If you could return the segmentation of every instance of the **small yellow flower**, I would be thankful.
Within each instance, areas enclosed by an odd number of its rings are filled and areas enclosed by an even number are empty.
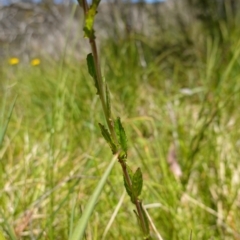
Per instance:
[[[19,59],[14,57],[12,59],[11,57],[8,61],[10,65],[17,65],[19,63]]]
[[[40,64],[41,63],[40,59],[36,58],[31,60],[31,64],[32,66],[36,66]]]

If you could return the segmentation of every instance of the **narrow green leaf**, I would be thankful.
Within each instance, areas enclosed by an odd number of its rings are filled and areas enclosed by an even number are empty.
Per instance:
[[[96,77],[96,73],[95,69],[93,56],[92,53],[89,53],[87,56],[87,61],[89,74],[94,78]]]
[[[70,236],[69,240],[79,240],[83,239],[85,230],[86,227],[90,217],[95,207],[95,205],[102,190],[113,167],[117,159],[117,156],[115,156],[110,163],[105,171],[96,188],[90,198],[81,217],[76,226],[74,229],[73,234]]]
[[[102,135],[106,141],[109,145],[111,149],[113,154],[116,154],[117,152],[117,147],[113,141],[111,136],[109,132],[105,126],[100,123],[99,124],[101,131]]]
[[[3,126],[1,130],[0,128],[0,147],[2,146],[3,140],[7,130],[8,125],[10,121],[12,114],[17,98],[17,95],[14,100],[13,101],[13,102],[9,110],[9,111],[6,122]]]
[[[138,168],[134,174],[133,176],[132,183],[132,191],[134,198],[136,198],[140,196],[142,188],[143,182],[142,173],[140,168]]]
[[[129,186],[127,181],[124,175],[123,174],[124,184],[125,188],[127,192],[130,197],[131,199],[132,197],[132,191],[131,186]],[[132,170],[128,167],[130,166],[126,165],[128,174],[132,182],[133,175],[133,173]]]
[[[118,140],[119,144],[124,152],[125,158],[127,157],[127,139],[126,134],[121,122],[120,118],[118,117],[115,121],[114,126],[115,130]]]
[[[96,89],[97,89],[97,95],[99,95],[99,86],[98,84],[96,71],[93,57],[92,53],[90,53],[87,55],[87,59],[88,71],[89,73],[92,77],[94,81]]]
[[[111,102],[109,89],[107,84],[105,85],[106,91],[105,89],[106,93],[106,100],[107,110],[108,118],[111,119]]]

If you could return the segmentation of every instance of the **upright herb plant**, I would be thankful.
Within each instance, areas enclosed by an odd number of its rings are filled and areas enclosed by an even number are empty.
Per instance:
[[[146,240],[150,239],[149,226],[148,218],[144,209],[142,203],[141,199],[139,198],[142,190],[143,181],[141,169],[139,167],[134,173],[130,168],[127,163],[127,150],[128,150],[126,134],[120,118],[121,117],[113,118],[111,110],[111,104],[109,91],[107,83],[103,81],[98,53],[95,38],[96,40],[94,29],[93,27],[95,18],[100,0],[93,0],[92,6],[89,6],[86,0],[77,0],[83,9],[85,18],[84,34],[87,39],[88,37],[91,48],[91,52],[87,56],[87,61],[88,69],[89,73],[93,79],[97,92],[99,96],[106,121],[107,126],[101,123],[99,125],[102,135],[106,141],[109,145],[113,154],[118,156],[118,161],[120,164],[122,169],[125,189],[130,197],[131,201],[135,206],[136,208],[135,212],[138,222],[143,233],[143,238]]]

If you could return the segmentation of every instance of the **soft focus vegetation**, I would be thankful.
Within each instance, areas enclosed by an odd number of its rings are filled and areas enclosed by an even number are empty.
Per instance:
[[[154,35],[130,31],[101,41],[101,62],[104,76],[110,87],[114,114],[122,116],[129,143],[129,151],[128,162],[131,167],[140,166],[144,175],[144,183],[142,197],[152,219],[164,240],[197,239],[240,239],[240,167],[239,163],[240,135],[240,117],[239,113],[240,97],[240,30],[237,24],[238,14],[226,16],[207,29],[206,23],[194,18],[183,29],[176,23],[163,22],[156,26]],[[67,239],[80,216],[93,190],[112,158],[111,152],[100,133],[97,122],[104,122],[99,101],[92,80],[88,75],[85,59],[80,61],[65,55],[57,61],[47,57],[33,59],[27,65],[17,58],[1,61],[1,89],[0,110],[1,132],[4,136],[0,151],[0,229],[7,239]],[[136,220],[129,199],[124,194],[120,167],[115,165],[92,216],[86,232],[86,239],[141,239],[139,231],[132,222]],[[120,207],[116,215],[112,215],[119,204]],[[111,218],[111,226],[105,230]]]

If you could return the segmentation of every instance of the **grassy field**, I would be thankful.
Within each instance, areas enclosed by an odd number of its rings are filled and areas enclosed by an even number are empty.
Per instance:
[[[104,76],[110,87],[114,116],[121,116],[128,137],[129,147],[128,164],[134,169],[141,167],[144,178],[142,198],[155,225],[164,240],[201,239],[240,239],[240,150],[240,117],[239,113],[240,97],[240,49],[239,30],[222,23],[219,35],[213,36],[203,33],[201,28],[195,29],[196,40],[193,45],[183,45],[172,42],[166,47],[159,36],[147,39],[143,36],[131,34],[117,39],[108,39],[101,44],[101,60]],[[10,65],[2,61],[1,70],[1,109],[1,134],[3,138],[0,151],[0,219],[1,229],[7,239],[68,239],[75,224],[81,215],[95,187],[112,158],[111,152],[100,133],[98,122],[104,122],[100,104],[92,80],[88,74],[85,61],[80,62],[65,56],[58,62],[43,58],[39,66]],[[133,211],[134,207],[125,193],[121,168],[116,163],[110,175],[90,220],[86,232],[86,239],[141,239],[141,234],[136,225],[136,218]],[[169,165],[171,159],[175,165]]]

